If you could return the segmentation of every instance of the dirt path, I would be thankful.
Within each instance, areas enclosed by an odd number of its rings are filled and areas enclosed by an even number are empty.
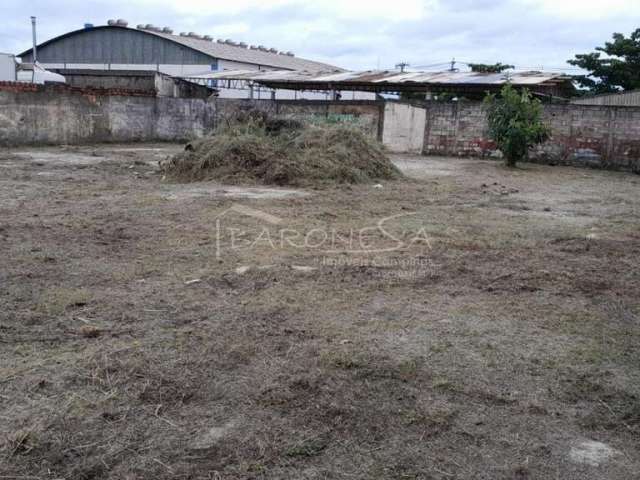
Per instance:
[[[0,408],[0,478],[212,478],[625,479],[640,477],[640,270],[640,177],[628,174],[530,165],[511,171],[492,161],[427,157],[394,157],[409,179],[385,184],[301,191],[277,188],[166,184],[156,171],[157,162],[181,147],[172,145],[103,145],[0,151]]]

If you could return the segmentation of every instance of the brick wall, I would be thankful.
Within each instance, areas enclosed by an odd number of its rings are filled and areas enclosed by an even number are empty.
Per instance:
[[[110,88],[86,87],[71,86],[66,84],[58,84],[54,83],[44,84],[36,84],[21,82],[14,82],[0,81],[0,92],[11,92],[15,93],[24,92],[36,92],[54,94],[75,94],[88,96],[103,95],[148,96],[155,96],[156,92],[154,88],[146,89]]]
[[[551,139],[541,146],[535,148],[530,155],[531,160],[543,163],[640,171],[640,107],[617,107],[578,105],[544,105],[544,120],[550,127],[552,132]],[[424,105],[427,112],[423,153],[434,155],[475,156],[488,156],[497,155],[494,143],[487,138],[486,116],[481,103],[468,102],[454,103],[430,102]]]

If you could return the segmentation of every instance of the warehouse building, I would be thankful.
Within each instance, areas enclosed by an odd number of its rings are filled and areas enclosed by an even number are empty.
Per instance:
[[[158,97],[187,98],[196,98],[207,99],[216,91],[205,85],[191,82],[156,71],[136,70],[119,70],[115,71],[105,70],[88,70],[58,69],[55,71],[63,76],[66,84],[71,87],[104,89],[111,90],[123,90],[152,93]]]
[[[277,70],[319,72],[339,72],[343,69],[323,63],[297,57],[292,52],[251,45],[226,39],[215,40],[210,36],[187,32],[176,34],[168,27],[160,28],[150,24],[140,25],[131,29],[125,20],[109,20],[107,25],[97,26],[86,24],[84,28],[64,34],[36,46],[37,61],[44,67],[51,70],[139,70],[156,71],[176,77],[187,78],[215,71],[236,70]],[[245,85],[235,85],[234,88],[220,88],[220,96],[235,97],[246,97],[256,93]],[[33,51],[30,49],[18,55],[24,63],[33,63]],[[293,98],[284,92],[277,92],[277,98]],[[296,98],[305,98],[298,93]],[[212,80],[211,87],[217,86]]]

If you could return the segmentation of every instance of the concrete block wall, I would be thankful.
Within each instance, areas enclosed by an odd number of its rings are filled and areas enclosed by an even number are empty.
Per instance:
[[[153,141],[184,141],[204,135],[212,130],[224,118],[249,109],[259,109],[278,116],[309,119],[329,119],[358,126],[373,137],[382,138],[382,119],[384,112],[384,103],[372,101],[343,101],[339,102],[294,100],[288,101],[229,99],[211,99],[155,97],[155,91],[133,92],[129,90],[71,87],[64,85],[38,85],[10,82],[0,83],[0,146],[51,144],[74,144],[108,142]]]
[[[551,127],[551,139],[531,151],[529,160],[543,163],[635,171],[640,172],[640,107],[619,107],[566,104],[560,105],[550,104],[544,106],[543,120]],[[482,103],[471,102],[450,103],[430,102],[422,105],[426,110],[425,134],[423,154],[432,155],[475,156],[494,156],[498,154],[495,144],[488,138],[486,116]]]
[[[269,100],[227,99],[219,98],[215,100],[217,116],[219,120],[232,116],[238,112],[254,109],[260,110],[274,116],[304,119],[309,120],[331,120],[337,122],[342,122],[357,126],[374,138],[382,139],[382,128],[384,112],[384,102],[376,101],[337,101],[303,100],[279,100],[275,101]]]
[[[427,154],[465,156],[472,156],[477,155],[482,156],[490,154],[495,147],[492,143],[486,140],[486,116],[480,105],[468,103],[434,103],[425,104],[426,112],[424,147],[423,152]]]
[[[201,136],[212,130],[224,118],[240,111],[256,108],[279,116],[310,119],[331,119],[356,125],[373,137],[382,140],[392,132],[408,128],[414,132],[416,115],[411,115],[410,122],[388,123],[398,115],[385,115],[385,103],[378,101],[328,101],[211,99],[155,97],[155,92],[135,92],[110,89],[87,89],[56,85],[36,85],[12,82],[0,82],[0,146],[39,144],[72,144],[106,142],[151,141],[184,141]],[[553,131],[551,139],[531,152],[531,160],[546,163],[616,169],[640,172],[640,107],[619,107],[566,104],[562,105],[544,105],[544,118]],[[487,136],[486,116],[481,103],[468,102],[452,103],[428,102],[414,106],[424,110],[424,138],[422,154],[465,156],[497,156],[496,146]],[[412,148],[415,140],[412,135],[406,140]]]
[[[213,128],[215,120],[215,106],[202,99],[160,98],[150,94],[133,94],[111,89],[85,89],[62,86],[39,86],[28,84],[0,84],[0,146],[43,144],[73,144],[107,142],[150,141],[179,141],[191,139],[202,135]]]

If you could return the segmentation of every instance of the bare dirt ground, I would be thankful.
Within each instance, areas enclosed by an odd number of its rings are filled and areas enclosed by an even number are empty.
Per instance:
[[[210,183],[180,185],[165,183],[156,171],[156,163],[181,147],[168,144],[0,150],[0,479],[192,478],[197,479],[623,479],[640,478],[640,177],[629,174],[529,165],[513,171],[489,161],[418,157],[394,158],[410,179],[383,184],[300,191],[278,189],[227,187]]]

